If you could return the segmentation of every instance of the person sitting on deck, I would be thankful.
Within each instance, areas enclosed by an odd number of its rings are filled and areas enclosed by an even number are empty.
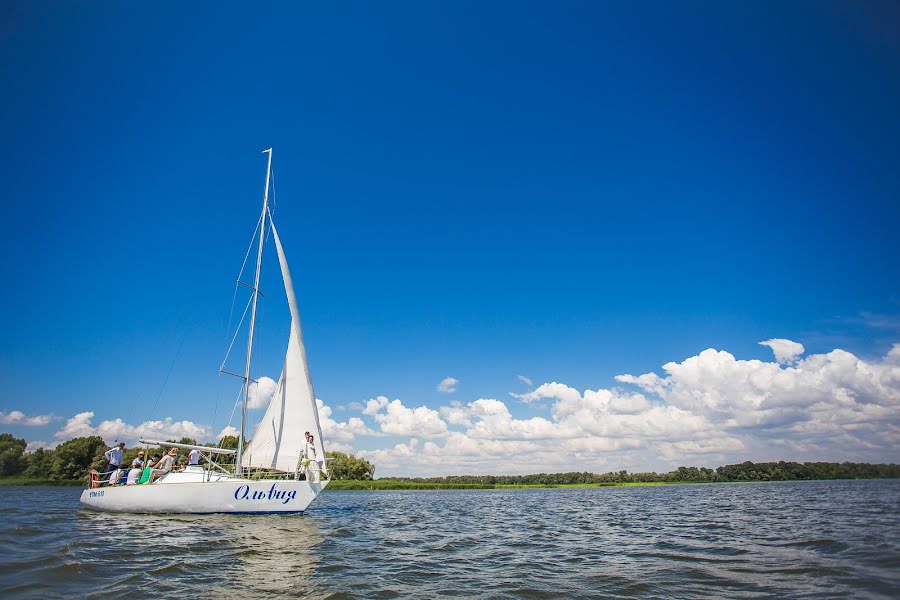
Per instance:
[[[131,466],[133,468],[137,468],[141,469],[143,468],[145,452],[143,451],[139,451],[137,457],[132,461]]]
[[[113,486],[118,485],[121,478],[122,473],[127,472],[122,466],[117,466],[109,475],[108,483]]]
[[[142,472],[142,468],[138,467],[133,467],[128,471],[127,476],[126,485],[133,485],[137,484]]]
[[[152,471],[154,466],[160,458],[159,455],[155,455],[147,461],[147,465],[144,468],[140,477],[137,483],[140,484],[144,484],[148,482],[151,476]]]
[[[150,483],[171,471],[175,464],[178,456],[177,449],[172,447],[169,452],[163,456],[161,460],[159,460],[152,470],[150,479]]]
[[[189,459],[188,466],[192,466],[199,465],[201,457],[201,452],[195,448],[190,451],[189,455]]]

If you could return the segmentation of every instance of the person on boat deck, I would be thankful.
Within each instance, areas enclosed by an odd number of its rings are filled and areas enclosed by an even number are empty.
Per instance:
[[[113,471],[118,469],[122,462],[123,458],[123,453],[125,446],[125,442],[120,442],[118,445],[111,448],[104,453],[104,455],[108,462],[105,476],[110,477]]]
[[[317,454],[314,442],[314,436],[311,434],[307,434],[307,442],[305,452],[305,457],[309,462],[310,466],[314,461],[319,466],[316,475],[317,476],[319,471],[327,474],[324,464],[324,456],[320,459]],[[309,479],[309,474],[307,478]]]
[[[140,450],[137,456],[132,462],[131,465],[132,468],[137,468],[142,469],[143,467],[145,452]]]
[[[200,451],[195,448],[190,450],[189,456],[189,460],[188,465],[191,466],[199,465],[200,461],[201,455]]]
[[[133,485],[137,484],[142,472],[142,468],[133,466],[127,473],[126,485]]]
[[[148,482],[150,478],[153,471],[154,466],[160,458],[159,455],[155,455],[147,461],[147,465],[143,469],[140,477],[137,483],[140,484],[144,484]]]
[[[171,448],[169,452],[163,456],[161,460],[158,461],[153,469],[149,480],[151,483],[158,478],[172,470],[176,462],[178,455],[176,448]]]
[[[120,481],[122,474],[128,471],[121,466],[117,466],[110,474],[109,479],[109,485],[118,485]]]

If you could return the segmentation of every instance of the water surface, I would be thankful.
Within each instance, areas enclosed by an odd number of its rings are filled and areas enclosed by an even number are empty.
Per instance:
[[[900,584],[900,481],[836,481],[613,488],[504,490],[325,492],[306,515],[280,516],[215,515],[191,516],[111,515],[78,508],[79,488],[0,488],[0,593],[4,598],[81,596],[218,598],[278,596],[326,598],[436,596],[553,598],[558,597],[732,598],[751,597],[896,597]]]

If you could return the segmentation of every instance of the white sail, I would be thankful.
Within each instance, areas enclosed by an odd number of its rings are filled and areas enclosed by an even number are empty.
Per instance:
[[[288,472],[296,471],[305,443],[304,433],[309,430],[315,437],[315,446],[320,459],[324,456],[324,452],[316,402],[309,371],[297,304],[291,276],[279,237],[272,222],[272,232],[276,247],[291,315],[291,330],[283,370],[271,402],[243,454],[242,466],[267,468]]]

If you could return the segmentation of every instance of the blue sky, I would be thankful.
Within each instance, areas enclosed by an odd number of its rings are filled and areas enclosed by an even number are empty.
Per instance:
[[[139,7],[114,3],[73,6],[17,2],[0,7],[4,208],[2,227],[3,333],[0,372],[7,386],[0,412],[56,417],[38,427],[10,417],[4,430],[47,443],[72,415],[93,411],[92,425],[119,418],[131,424],[168,417],[219,429],[226,424],[235,381],[217,381],[235,278],[258,212],[265,167],[262,148],[274,147],[276,221],[292,263],[317,392],[340,422],[378,395],[438,412],[451,401],[502,400],[514,418],[560,421],[556,404],[513,398],[545,383],[559,382],[578,390],[615,388],[615,375],[655,372],[714,347],[742,359],[773,360],[758,342],[775,338],[799,341],[810,356],[842,349],[867,364],[880,364],[900,337],[897,225],[900,221],[900,44],[896,37],[897,8],[886,3],[789,2],[744,6],[707,3],[499,3],[279,4],[254,8],[214,5]],[[286,327],[278,293],[263,301],[258,375],[277,376]],[[410,441],[404,435],[356,436],[346,447],[372,452]],[[660,466],[668,459],[649,446],[632,456],[616,455],[606,464]],[[263,274],[263,291],[280,287],[271,247]],[[897,459],[898,443],[886,437],[867,458]],[[742,450],[697,456],[701,462],[756,452],[749,441]],[[452,395],[434,389],[447,376],[460,380]],[[895,419],[893,387],[880,398]],[[373,413],[356,415],[378,432]],[[176,354],[175,367],[157,403],[163,381]],[[815,449],[784,451],[813,457]]]

